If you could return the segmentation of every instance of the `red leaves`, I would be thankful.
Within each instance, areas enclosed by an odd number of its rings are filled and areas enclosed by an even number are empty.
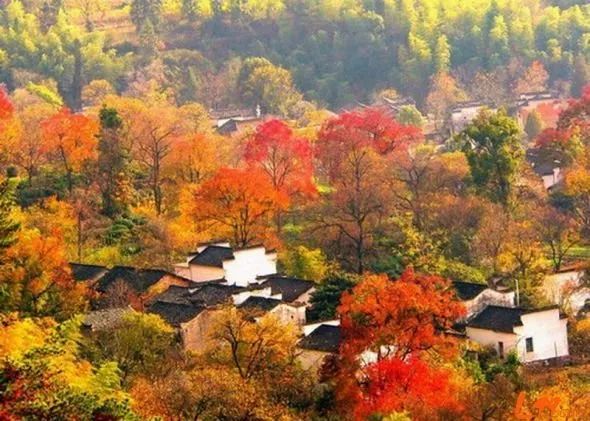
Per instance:
[[[0,120],[5,120],[11,118],[13,114],[14,109],[7,92],[3,86],[0,90]]]
[[[445,360],[456,354],[456,341],[443,333],[457,320],[466,313],[463,305],[455,299],[455,294],[448,281],[440,277],[416,274],[412,269],[407,269],[398,280],[390,280],[386,275],[369,275],[349,293],[343,295],[339,309],[343,334],[343,344],[341,348],[341,368],[338,376],[337,399],[343,410],[353,413],[356,419],[366,419],[369,415],[377,413],[386,414],[397,411],[410,411],[412,419],[436,419],[439,411],[459,412],[461,408],[457,398],[458,387],[452,380],[450,370],[433,367],[421,359],[427,350],[435,350]],[[377,353],[377,362],[363,367],[358,358],[367,350]]]
[[[316,188],[313,182],[312,149],[309,143],[306,139],[296,137],[289,126],[280,120],[270,120],[258,126],[255,133],[246,144],[244,157],[249,166],[262,169],[268,176],[275,190],[291,195],[298,194],[306,196],[313,196],[316,192]]]
[[[442,410],[457,412],[461,410],[461,406],[457,398],[457,386],[453,383],[450,370],[431,367],[423,361],[417,358],[412,357],[406,360],[395,358],[384,359],[372,365],[367,369],[361,397],[354,408],[355,419],[364,420],[373,414],[389,414],[393,412],[410,411],[413,419],[436,419],[436,412]]]
[[[343,352],[357,355],[370,348],[383,354],[381,347],[388,347],[386,353],[390,356],[403,358],[409,355],[435,347],[447,348],[452,343],[451,339],[441,334],[466,312],[463,305],[456,300],[448,281],[440,277],[415,274],[412,269],[407,269],[397,281],[393,281],[384,275],[369,275],[349,293],[343,295],[339,309],[345,342]]]
[[[421,130],[417,127],[403,125],[386,115],[384,111],[376,108],[368,108],[361,111],[346,112],[326,122],[319,132],[317,148],[320,156],[326,161],[329,156],[333,157],[332,163],[329,167],[330,176],[335,176],[334,172],[338,172],[339,165],[352,151],[367,148],[372,148],[381,154],[387,154],[397,149],[405,147],[422,136]]]

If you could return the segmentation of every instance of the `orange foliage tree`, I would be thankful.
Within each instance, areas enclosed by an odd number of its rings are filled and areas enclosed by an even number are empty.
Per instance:
[[[7,263],[2,269],[0,280],[4,284],[7,300],[1,300],[3,310],[18,311],[30,316],[52,316],[60,319],[64,319],[85,309],[87,302],[87,290],[83,284],[77,284],[69,271],[62,237],[60,232],[56,230],[49,235],[43,234],[37,229],[22,229],[17,236],[17,240],[13,246],[7,250]]]
[[[356,418],[363,419],[373,413],[383,411],[387,414],[394,411],[409,410],[416,419],[428,419],[427,415],[441,410],[456,411],[460,410],[451,371],[443,368],[437,368],[426,362],[425,351],[434,351],[445,361],[456,355],[457,348],[456,341],[443,333],[459,318],[465,314],[464,306],[457,301],[449,282],[441,277],[416,274],[412,269],[408,269],[396,280],[391,280],[385,275],[368,275],[350,292],[344,292],[339,309],[343,334],[340,369],[337,375],[337,402],[344,413],[354,414]],[[377,362],[367,365],[361,355],[370,350],[376,355]]]
[[[290,202],[286,194],[276,191],[266,176],[261,170],[251,169],[244,170],[240,169],[222,168],[211,179],[206,181],[198,188],[194,196],[194,205],[192,213],[196,220],[210,225],[213,230],[217,230],[221,236],[228,235],[233,239],[234,246],[243,247],[251,245],[255,242],[265,240],[272,237],[269,225],[273,212],[277,210],[285,210]]]
[[[378,359],[389,357],[404,358],[412,354],[434,348],[443,349],[453,345],[455,341],[448,336],[441,334],[466,312],[463,305],[457,301],[449,281],[438,276],[416,274],[412,269],[407,269],[398,280],[392,281],[385,275],[368,275],[352,291],[343,293],[339,310],[344,337],[343,353],[358,354],[370,348],[378,353]]]
[[[73,173],[81,169],[82,165],[89,160],[97,157],[97,145],[98,123],[94,120],[87,117],[81,114],[73,114],[68,108],[63,108],[62,110],[48,119],[42,122],[42,129],[45,152],[56,157],[61,163],[66,174],[69,192],[71,193],[73,189]]]

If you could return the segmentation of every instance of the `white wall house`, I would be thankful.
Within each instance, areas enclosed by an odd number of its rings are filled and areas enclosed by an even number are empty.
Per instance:
[[[227,242],[220,242],[206,245],[199,247],[196,252],[189,255],[186,262],[175,265],[175,273],[195,282],[204,282],[224,279],[227,284],[245,287],[252,283],[256,283],[258,277],[277,273],[276,265],[277,257],[276,252],[267,251],[263,246],[259,246],[241,249],[233,249]]]
[[[480,312],[488,305],[494,305],[504,307],[515,307],[515,292],[510,290],[501,291],[493,289],[484,284],[478,284],[466,282],[454,281],[453,285],[455,289],[457,297],[464,305],[466,309],[466,313],[465,320]]]
[[[546,298],[554,304],[558,305],[571,311],[575,314],[579,312],[590,298],[590,288],[583,285],[585,270],[580,270],[573,269],[569,270],[563,270],[556,273],[550,274],[545,277],[543,283],[543,291]]]
[[[487,105],[477,101],[472,102],[460,103],[451,111],[451,125],[453,133],[459,133],[476,118],[480,111],[486,108],[490,108]]]
[[[526,310],[518,308],[509,308],[494,306],[489,306],[467,323],[466,334],[468,338],[484,346],[492,346],[502,358],[512,351],[515,351],[520,361],[524,363],[546,360],[554,358],[567,357],[569,353],[567,333],[567,319],[562,317],[557,307],[534,310]]]

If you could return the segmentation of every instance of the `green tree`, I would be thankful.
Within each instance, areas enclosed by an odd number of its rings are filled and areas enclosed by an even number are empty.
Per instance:
[[[340,304],[340,298],[345,291],[350,291],[358,282],[358,277],[350,274],[336,272],[331,274],[323,281],[322,281],[310,298],[311,306],[308,313],[308,320],[327,320],[337,318],[337,309]]]
[[[402,124],[414,126],[422,128],[426,124],[426,119],[414,105],[406,105],[401,107],[397,115],[397,121]]]
[[[16,242],[16,234],[21,226],[14,218],[14,200],[12,194],[12,190],[7,180],[0,182],[0,263],[2,263],[4,259],[4,254],[6,250]]]
[[[267,112],[287,116],[291,110],[302,98],[301,94],[295,88],[290,72],[284,68],[276,66],[266,59],[255,57],[246,59],[243,64],[238,77],[238,88],[243,101],[251,107],[261,106]]]
[[[460,140],[463,144],[463,150],[468,160],[473,184],[480,193],[486,195],[492,200],[505,206],[509,203],[520,165],[524,156],[524,151],[521,143],[522,137],[518,124],[514,119],[508,116],[505,110],[495,112],[484,110],[478,116],[459,136]]]
[[[149,22],[157,33],[161,21],[162,5],[162,0],[132,0],[130,13],[132,22],[136,27],[137,32],[141,32],[142,28]]]
[[[99,135],[98,150],[98,176],[97,180],[101,191],[102,199],[102,213],[108,217],[113,218],[124,212],[126,207],[125,199],[127,195],[128,179],[127,175],[128,167],[128,151],[126,151],[122,142],[122,130],[123,122],[116,109],[103,106],[99,113],[101,126]]]

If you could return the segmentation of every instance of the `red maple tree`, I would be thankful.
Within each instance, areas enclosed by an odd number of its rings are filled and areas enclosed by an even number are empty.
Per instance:
[[[378,359],[388,357],[405,358],[410,355],[436,347],[444,350],[454,344],[454,340],[442,333],[453,325],[465,312],[464,306],[457,300],[449,281],[438,276],[417,274],[411,269],[407,269],[398,280],[391,280],[385,275],[368,275],[350,292],[343,293],[339,310],[344,337],[343,353],[359,354],[370,348],[378,353]]]
[[[274,119],[263,123],[256,128],[256,132],[248,140],[245,146],[244,157],[249,166],[262,169],[268,176],[275,190],[292,195],[313,196],[317,191],[313,179],[312,154],[312,147],[306,139],[295,136],[291,128],[282,121]]]
[[[412,357],[406,360],[395,358],[384,359],[368,367],[366,371],[359,398],[356,403],[354,410],[354,419],[365,420],[376,414],[387,414],[406,411],[410,413],[413,420],[428,420],[437,419],[440,411],[445,411],[449,413],[460,413],[462,406],[458,399],[458,388],[452,377],[452,372],[448,369],[432,367],[418,358]]]

